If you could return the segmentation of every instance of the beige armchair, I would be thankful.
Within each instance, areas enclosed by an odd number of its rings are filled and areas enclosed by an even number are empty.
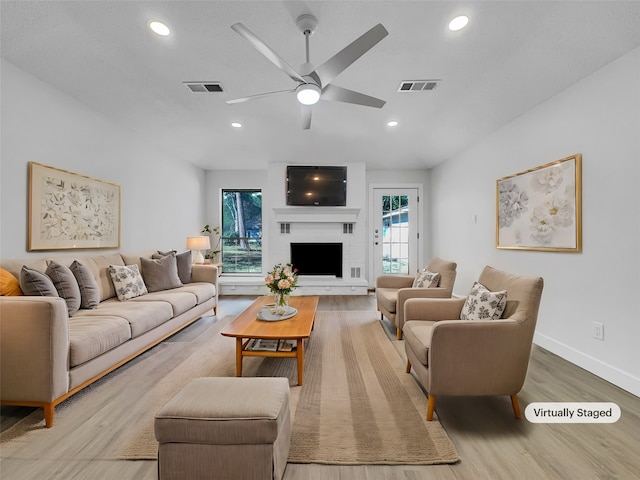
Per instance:
[[[441,274],[437,287],[425,288],[412,288],[416,276],[404,275],[381,275],[376,280],[376,297],[377,307],[381,314],[381,318],[385,317],[397,327],[397,338],[401,340],[404,321],[404,302],[410,298],[451,298],[456,275],[456,263],[440,259],[436,257],[425,267],[428,271]]]
[[[543,287],[543,278],[517,276],[486,266],[477,281],[493,292],[506,290],[506,307],[500,318],[495,320],[459,320],[466,298],[436,299],[410,299],[405,302],[405,348],[408,360],[407,373],[413,368],[415,376],[426,389],[428,397],[427,420],[432,420],[436,397],[454,395],[476,396],[485,395],[510,395],[515,418],[522,418],[517,396],[525,380]]]

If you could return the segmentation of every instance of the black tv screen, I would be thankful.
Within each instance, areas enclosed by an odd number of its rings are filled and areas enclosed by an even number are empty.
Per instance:
[[[300,206],[346,206],[347,184],[347,166],[301,166],[287,166],[287,188],[286,201],[287,205]]]

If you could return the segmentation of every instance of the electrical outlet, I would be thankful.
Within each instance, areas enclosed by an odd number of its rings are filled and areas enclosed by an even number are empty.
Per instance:
[[[604,326],[602,323],[594,322],[592,323],[593,333],[593,338],[603,341],[604,339]]]

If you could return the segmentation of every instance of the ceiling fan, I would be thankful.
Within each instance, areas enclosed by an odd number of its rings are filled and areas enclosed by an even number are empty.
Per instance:
[[[264,93],[226,101],[227,104],[240,103],[259,98],[270,96],[295,92],[297,98],[301,105],[303,129],[309,129],[311,124],[312,106],[320,100],[328,100],[344,102],[382,109],[386,101],[338,86],[331,83],[337,76],[379,42],[389,34],[382,24],[378,24],[359,37],[321,65],[314,69],[309,59],[309,38],[314,32],[318,24],[317,20],[313,15],[305,14],[297,18],[297,26],[305,36],[306,52],[306,61],[298,72],[246,27],[242,23],[237,23],[231,26],[233,30],[249,41],[258,51],[297,83],[296,87],[292,89]]]

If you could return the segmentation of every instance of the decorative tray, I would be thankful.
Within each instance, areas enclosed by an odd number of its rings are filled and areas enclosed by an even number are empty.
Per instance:
[[[293,307],[289,306],[285,314],[279,315],[271,313],[271,306],[264,306],[257,314],[257,319],[265,321],[279,321],[287,319],[292,317],[297,314],[297,309]]]

